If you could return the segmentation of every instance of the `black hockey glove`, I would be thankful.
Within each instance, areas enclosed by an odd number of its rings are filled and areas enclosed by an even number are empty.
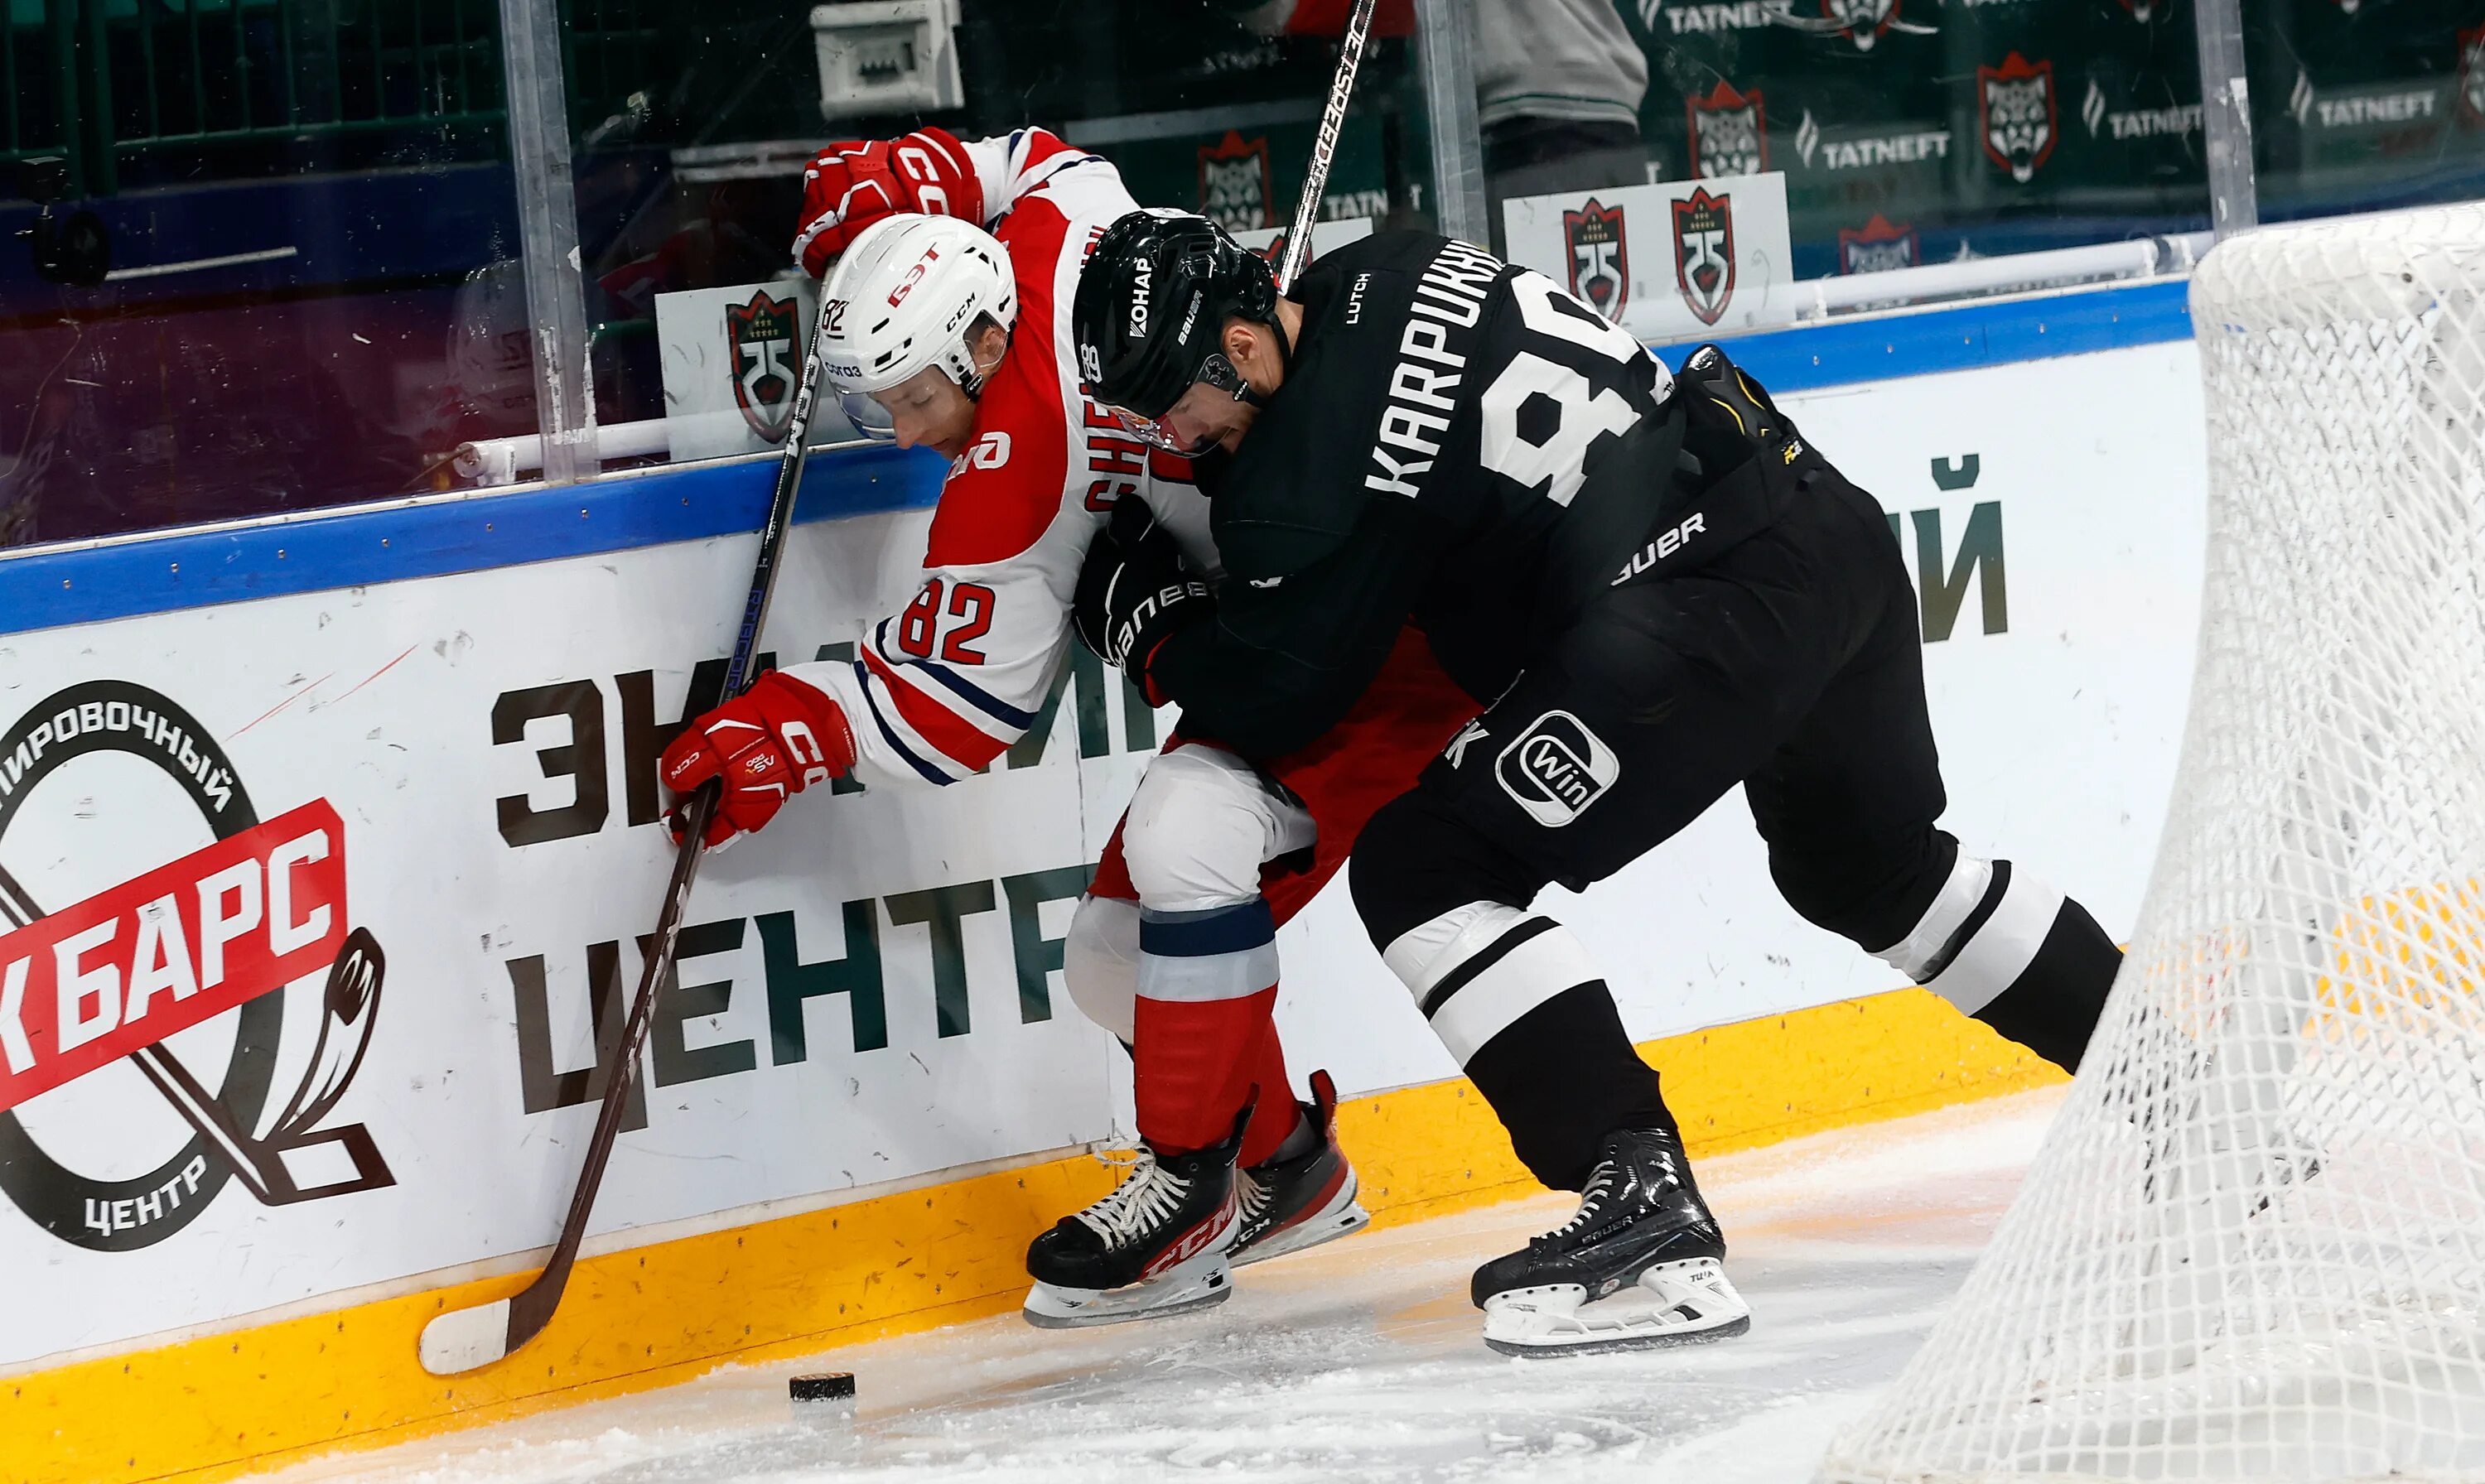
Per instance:
[[[1685,362],[1679,381],[1687,399],[1685,445],[1713,481],[1748,459],[1759,457],[1779,469],[1790,464],[1803,451],[1795,431],[1758,382],[1729,361],[1720,347],[1709,344],[1699,347]]]
[[[1214,600],[1206,583],[1184,570],[1178,547],[1143,499],[1132,495],[1118,500],[1105,529],[1092,541],[1074,592],[1074,621],[1082,643],[1104,660],[1118,666],[1141,668],[1158,644],[1179,627],[1214,613]]]

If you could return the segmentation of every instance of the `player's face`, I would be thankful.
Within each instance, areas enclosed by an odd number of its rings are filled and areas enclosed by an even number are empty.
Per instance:
[[[952,460],[964,453],[971,438],[976,405],[942,367],[930,365],[897,386],[871,394],[890,418],[895,440],[902,447],[927,446]]]
[[[1215,444],[1232,452],[1258,410],[1237,399],[1230,391],[1203,382],[1194,383],[1159,421],[1178,447],[1197,451]]]

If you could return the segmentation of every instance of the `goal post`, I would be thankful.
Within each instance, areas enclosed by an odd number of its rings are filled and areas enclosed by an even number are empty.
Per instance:
[[[2201,261],[2190,290],[2208,419],[2209,516],[2197,675],[2168,823],[2129,955],[2076,1082],[2018,1196],[1960,1293],[1884,1397],[1832,1444],[1821,1484],[1933,1484],[1937,1481],[2390,1481],[2485,1479],[2485,205],[2471,204],[2256,230],[2223,242]]]

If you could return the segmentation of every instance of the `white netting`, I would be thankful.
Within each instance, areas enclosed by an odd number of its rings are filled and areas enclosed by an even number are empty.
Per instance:
[[[2206,386],[2212,481],[2198,670],[2170,818],[2132,949],[2077,1083],[2012,1208],[1953,1306],[1877,1408],[1837,1441],[1821,1477],[1836,1484],[2028,1480],[2485,1480],[2485,208],[2472,205],[2247,233],[2208,255],[2190,290]]]

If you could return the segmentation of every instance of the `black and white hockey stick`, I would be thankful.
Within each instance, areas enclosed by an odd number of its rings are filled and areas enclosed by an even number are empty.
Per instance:
[[[462,1373],[495,1363],[526,1344],[547,1326],[559,1305],[582,1244],[597,1193],[624,1119],[628,1093],[648,1031],[655,992],[672,968],[680,926],[703,850],[702,840],[720,803],[721,783],[713,778],[696,790],[683,812],[682,840],[627,1019],[605,1066],[603,1095],[580,1175],[550,1262],[529,1286],[512,1297],[438,1314],[424,1326],[418,1352],[423,1368],[436,1376]],[[770,602],[806,453],[807,431],[821,361],[820,327],[828,319],[824,303],[806,351],[751,581],[722,695],[738,694],[749,670]]]
[[[1316,135],[1297,208],[1286,237],[1274,278],[1281,292],[1292,284],[1309,258],[1312,233],[1348,107],[1379,0],[1358,0],[1347,23],[1341,45],[1341,54]]]

